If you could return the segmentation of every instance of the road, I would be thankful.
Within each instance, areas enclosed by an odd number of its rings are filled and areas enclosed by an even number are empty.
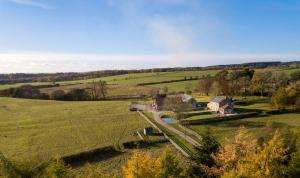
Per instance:
[[[188,142],[197,147],[202,146],[199,143],[189,136],[180,131],[163,121],[160,116],[160,112],[153,109],[151,106],[139,104],[136,104],[135,107],[140,110],[145,110],[153,113],[153,117],[156,122],[165,128],[173,132],[184,139]]]

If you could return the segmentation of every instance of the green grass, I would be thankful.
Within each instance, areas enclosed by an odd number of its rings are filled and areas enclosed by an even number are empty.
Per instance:
[[[270,115],[271,116],[242,119],[230,121],[225,121],[204,125],[194,125],[190,126],[190,128],[201,134],[202,133],[204,133],[206,129],[210,129],[212,133],[217,139],[219,141],[223,143],[225,142],[225,138],[232,140],[236,132],[240,126],[244,126],[250,130],[251,134],[255,137],[263,136],[267,136],[272,133],[273,129],[266,127],[265,126],[271,123],[273,123],[273,128],[281,128],[286,126],[289,127],[300,127],[300,114],[292,113],[292,114]]]
[[[185,77],[190,77],[190,76],[194,77],[209,74],[213,75],[219,71],[216,70],[209,70],[205,71],[188,71],[170,72],[166,72],[146,73],[142,73],[128,74],[120,75],[105,77],[97,78],[82,80],[67,81],[57,82],[55,83],[62,85],[76,84],[80,84],[91,83],[92,81],[96,81],[101,80],[106,81],[110,84],[136,85],[141,83],[156,82],[174,80],[182,79]],[[36,85],[47,85],[50,83],[48,82],[36,82],[32,83],[20,83],[16,84],[0,85],[0,89],[4,89],[17,87],[25,84]]]
[[[131,141],[140,139],[137,136],[133,136],[132,132],[145,127],[149,124],[136,113],[128,111],[130,104],[129,102],[121,101],[82,102],[64,102],[20,99],[0,98],[0,151],[10,158],[16,159],[31,158],[38,157],[42,159],[48,159],[49,157],[67,155],[89,150],[100,147],[113,145],[117,143],[118,138],[121,138],[121,142]]]
[[[184,120],[193,120],[204,119],[211,118],[219,116],[217,115],[212,113],[211,111],[207,110],[198,110],[200,111],[195,111],[187,112],[183,113],[187,116]]]
[[[178,82],[166,83],[150,85],[148,85],[149,87],[158,88],[163,88],[167,87],[169,91],[184,91],[188,90],[193,91],[195,90],[198,84],[198,80],[192,80],[190,81],[184,81]]]
[[[154,123],[165,133],[178,145],[186,152],[190,155],[195,156],[197,152],[195,148],[192,144],[188,142],[183,138],[181,137],[169,130],[156,123],[153,117],[153,114],[150,112],[143,111],[143,115],[144,114]]]

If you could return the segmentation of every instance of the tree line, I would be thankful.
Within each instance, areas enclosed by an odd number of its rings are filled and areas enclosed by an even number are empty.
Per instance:
[[[62,81],[83,80],[110,76],[137,73],[163,72],[186,71],[212,70],[220,70],[225,69],[229,70],[231,69],[254,68],[259,69],[257,68],[280,67],[286,67],[291,68],[296,67],[300,68],[300,63],[296,61],[292,62],[258,62],[238,64],[221,65],[217,65],[204,67],[186,67],[164,68],[141,69],[137,70],[109,70],[97,71],[77,73],[78,72],[56,73],[40,73],[36,74],[18,73],[4,74],[0,74],[0,84],[28,83],[37,82],[45,82]]]
[[[40,92],[40,86],[38,86],[24,85],[20,87],[3,90],[0,93],[3,96],[5,96],[17,98],[40,99],[50,99],[54,100],[73,101],[79,101],[100,100],[105,100],[107,96],[107,83],[104,81],[99,80],[99,81],[90,83],[87,88],[83,89],[76,88],[69,90],[66,91],[62,89],[56,90],[52,92],[49,94]]]

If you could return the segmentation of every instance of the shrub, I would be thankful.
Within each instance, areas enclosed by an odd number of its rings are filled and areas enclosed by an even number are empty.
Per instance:
[[[64,90],[55,90],[55,91],[51,93],[51,99],[56,100],[65,100],[65,94]]]

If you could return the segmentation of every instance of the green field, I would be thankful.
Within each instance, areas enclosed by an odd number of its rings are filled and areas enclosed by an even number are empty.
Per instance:
[[[0,151],[10,158],[16,159],[29,158],[33,158],[46,159],[58,155],[67,155],[100,147],[112,145],[116,144],[118,139],[121,139],[121,142],[131,141],[140,139],[133,135],[133,132],[148,125],[137,113],[128,111],[131,102],[119,101],[83,102],[65,102],[49,101],[0,98]]]
[[[158,82],[164,81],[175,80],[184,79],[184,77],[202,77],[200,76],[209,74],[213,75],[219,71],[215,70],[208,70],[206,71],[190,71],[168,72],[164,72],[146,73],[142,73],[128,74],[112,76],[107,77],[97,78],[82,80],[67,81],[57,82],[56,83],[61,85],[80,84],[90,83],[93,81],[103,80],[108,82],[108,84],[119,84],[132,85],[136,85],[141,83]],[[32,83],[20,83],[16,84],[0,85],[0,89],[3,89],[12,88],[27,84],[34,85],[47,85],[50,83],[48,82],[36,82]]]
[[[269,115],[271,116],[242,119],[230,121],[226,121],[209,124],[203,125],[194,125],[190,126],[190,128],[201,134],[202,133],[204,133],[208,128],[214,136],[222,143],[224,143],[226,137],[230,140],[232,140],[236,132],[240,126],[244,126],[249,129],[251,133],[254,137],[265,136],[267,137],[272,131],[277,128],[288,127],[294,127],[300,128],[300,114],[292,113],[294,114]],[[270,125],[267,128],[266,125]]]

